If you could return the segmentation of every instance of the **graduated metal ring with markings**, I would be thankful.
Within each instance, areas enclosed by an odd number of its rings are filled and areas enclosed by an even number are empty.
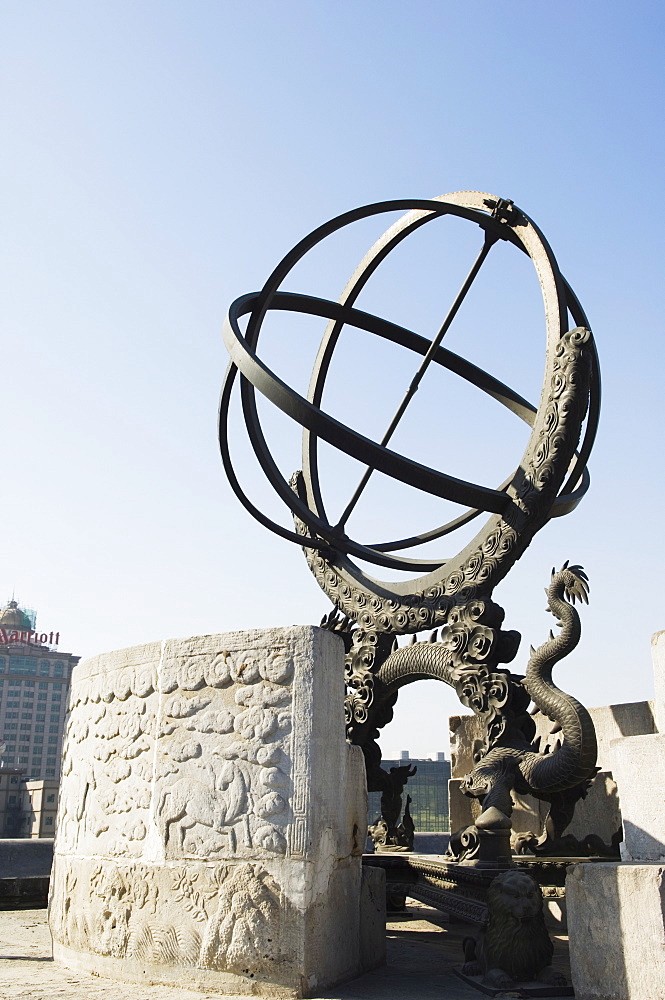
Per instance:
[[[228,480],[241,503],[262,525],[305,548],[308,561],[321,586],[344,611],[360,621],[355,605],[391,608],[392,631],[410,632],[423,627],[424,616],[412,613],[420,605],[445,607],[474,596],[488,596],[546,521],[573,510],[589,487],[587,463],[597,428],[600,399],[600,379],[594,342],[582,307],[559,270],[552,251],[536,225],[512,202],[479,192],[457,192],[429,200],[390,201],[365,206],[331,220],[298,243],[273,271],[261,291],[238,298],[231,306],[222,332],[231,360],[222,389],[219,429],[222,459]],[[414,461],[388,448],[390,438],[430,363],[445,367],[496,399],[533,428],[526,450],[514,472],[495,489],[458,479]],[[530,257],[536,270],[543,297],[546,325],[546,361],[543,390],[538,408],[488,374],[440,344],[492,246],[499,240],[507,240]],[[360,291],[388,254],[416,229],[444,215],[455,215],[481,227],[482,247],[437,336],[431,342],[419,334],[354,308]],[[423,360],[382,442],[373,441],[335,419],[321,408],[324,384],[342,328],[353,327],[403,346]],[[368,545],[347,537],[344,526],[374,469],[426,493],[467,506],[467,511],[453,520],[418,535]],[[357,268],[337,302],[279,290],[296,263],[323,239],[357,220],[398,210],[406,212],[374,245]],[[263,321],[270,310],[310,314],[329,320],[315,361],[307,398],[290,388],[262,362],[257,351]],[[228,412],[236,375],[239,379],[243,412],[250,441],[264,473],[295,519],[295,531],[273,521],[255,506],[242,489],[232,466],[228,437]],[[322,439],[365,465],[367,470],[340,521],[329,521],[319,483],[318,440]],[[303,427],[303,470],[295,482],[286,480],[271,455],[258,416],[256,390]],[[491,515],[474,539],[452,558],[420,560],[395,554],[449,534],[483,513]],[[375,580],[352,559],[419,574],[400,583]],[[249,316],[244,334],[239,326],[242,316]]]

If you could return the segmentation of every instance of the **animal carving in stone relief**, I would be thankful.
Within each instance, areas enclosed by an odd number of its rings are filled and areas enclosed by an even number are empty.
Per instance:
[[[247,812],[248,798],[248,777],[238,761],[225,760],[215,773],[214,786],[186,777],[179,778],[171,785],[162,790],[157,809],[164,842],[168,843],[171,837],[171,828],[174,823],[178,823],[179,848],[183,848],[186,833],[198,824],[220,833],[234,823]]]
[[[62,784],[58,816],[58,850],[75,849],[82,831],[89,828],[91,818],[90,791],[97,788],[92,767],[89,763],[82,763],[74,774],[70,756],[64,761],[63,772],[67,779]]]

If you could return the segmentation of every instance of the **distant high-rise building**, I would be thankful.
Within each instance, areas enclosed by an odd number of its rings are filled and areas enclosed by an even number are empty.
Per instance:
[[[28,781],[51,779],[57,781],[60,775],[64,723],[71,673],[80,656],[58,651],[59,632],[40,632],[36,628],[36,614],[19,607],[13,598],[0,613],[0,744],[4,744],[0,767],[20,768]]]
[[[399,760],[385,759],[381,761],[382,769],[389,772],[391,767],[402,767],[408,764],[417,768],[416,774],[409,778],[403,793],[403,809],[406,804],[406,796],[411,795],[410,812],[414,822],[416,832],[449,832],[449,808],[448,785],[451,775],[451,766],[443,753],[436,753],[436,760],[415,758],[410,756],[409,751],[402,750]],[[382,793],[373,792],[368,795],[368,822],[372,825],[381,814],[380,798]]]

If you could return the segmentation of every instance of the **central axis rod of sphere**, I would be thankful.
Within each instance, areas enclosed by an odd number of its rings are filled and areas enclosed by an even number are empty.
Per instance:
[[[483,246],[449,311],[439,331],[433,340],[390,423],[380,443],[383,448],[388,444],[403,415],[416,392],[423,377],[460,307],[487,256],[492,246],[499,237],[486,231]],[[339,530],[343,528],[361,496],[374,470],[373,466],[368,466],[334,530]]]

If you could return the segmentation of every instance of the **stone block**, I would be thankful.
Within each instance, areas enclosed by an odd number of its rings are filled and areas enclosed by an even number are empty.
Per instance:
[[[386,878],[385,869],[363,866],[362,873],[360,913],[360,947],[362,969],[369,970],[380,966],[386,963]]]
[[[654,734],[656,730],[652,704],[647,701],[604,706],[589,709],[595,727],[598,746],[597,764],[602,771],[612,771],[612,744],[615,740],[628,737]]]
[[[665,861],[665,733],[652,735],[632,737],[612,742],[613,770],[617,781],[624,827],[624,841],[621,848],[623,861]]]
[[[461,779],[450,779],[448,784],[450,827],[451,833],[455,833],[464,828],[473,824],[480,813],[480,800],[471,798],[461,793]]]
[[[484,730],[481,717],[474,715],[449,716],[450,749],[451,757],[451,779],[462,778],[475,767],[474,753],[482,747]]]
[[[570,867],[566,882],[566,896],[572,981],[577,1000],[665,1000],[665,867],[658,864],[584,863]]]
[[[608,847],[619,831],[622,819],[616,781],[610,771],[601,771],[593,780],[585,798],[578,802],[571,822],[564,832],[564,836],[570,834],[582,842],[590,833],[598,836]]]
[[[652,636],[652,659],[654,674],[654,712],[657,731],[665,734],[665,631],[659,631]]]
[[[346,744],[343,717],[343,646],[338,636],[317,628],[297,627],[164,641],[98,656],[76,666],[72,679],[49,914],[55,958],[72,967],[119,979],[147,982],[184,982],[210,991],[297,997],[362,972],[370,946],[361,943],[360,913],[376,904],[375,895],[362,891],[361,855],[366,825],[366,794],[362,751]]]

